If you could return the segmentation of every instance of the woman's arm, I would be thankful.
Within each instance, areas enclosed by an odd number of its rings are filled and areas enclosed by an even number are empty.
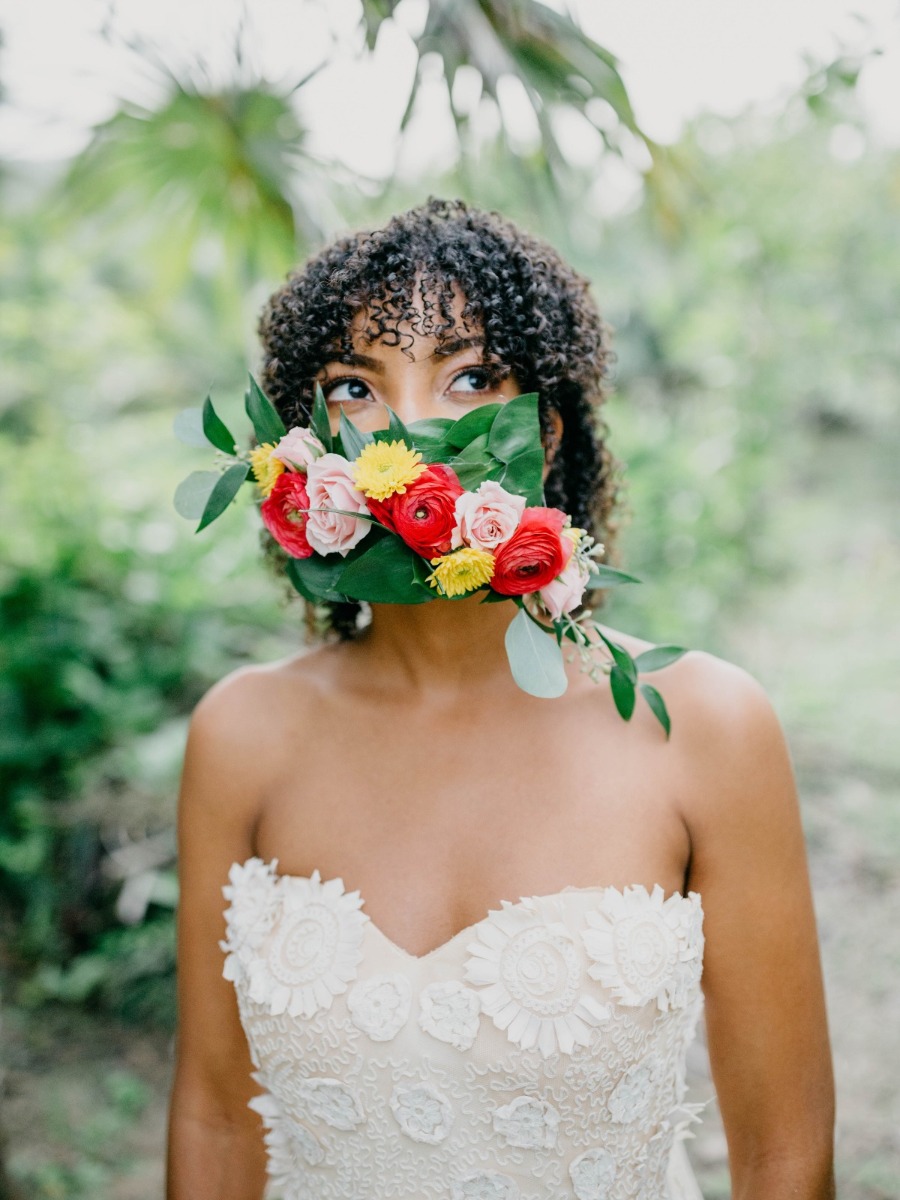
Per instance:
[[[179,804],[178,1021],[175,1074],[170,1103],[167,1164],[167,1200],[261,1200],[265,1182],[265,1152],[260,1119],[246,1104],[260,1090],[249,1076],[253,1068],[239,1016],[233,985],[222,977],[224,955],[218,944],[225,934],[223,889],[231,863],[245,860],[252,852],[252,829],[258,807],[260,765],[266,747],[254,743],[254,702],[259,713],[259,687],[250,673],[239,673],[214,688],[197,707],[190,726]]]
[[[703,979],[711,1066],[728,1143],[733,1200],[833,1200],[834,1088],[816,927],[793,768],[780,723],[761,685],[739,667],[704,655],[702,717],[688,736],[698,738],[690,752],[702,766],[705,785],[691,802],[689,822],[692,844],[690,886],[702,894],[706,948]]]

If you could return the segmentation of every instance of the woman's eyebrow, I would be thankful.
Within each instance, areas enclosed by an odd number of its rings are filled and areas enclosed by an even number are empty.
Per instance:
[[[347,352],[339,355],[330,361],[343,365],[364,367],[378,374],[384,374],[384,365],[377,359],[365,355],[352,352]],[[326,363],[325,366],[330,365]]]
[[[477,336],[469,338],[458,338],[442,344],[433,351],[434,356],[447,357],[473,346],[483,345],[485,340],[483,336]]]

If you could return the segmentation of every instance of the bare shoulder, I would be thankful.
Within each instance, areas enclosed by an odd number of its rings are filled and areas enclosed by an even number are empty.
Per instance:
[[[190,721],[184,771],[182,796],[206,797],[221,810],[234,808],[257,809],[282,764],[287,746],[296,754],[321,675],[318,660],[321,650],[268,663],[244,666],[228,674],[207,691],[195,708]]]
[[[707,651],[692,649],[668,666],[641,677],[662,692],[672,720],[672,743],[682,762],[688,763],[697,817],[706,807],[745,803],[749,793],[764,791],[792,796],[794,787],[789,753],[781,721],[763,684],[746,668]],[[634,657],[651,648],[655,643],[602,626],[603,633],[620,644]]]

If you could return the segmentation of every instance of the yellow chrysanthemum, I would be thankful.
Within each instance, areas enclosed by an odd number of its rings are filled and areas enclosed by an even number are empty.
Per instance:
[[[396,493],[404,493],[408,484],[412,483],[426,468],[419,451],[414,451],[401,440],[389,442],[371,442],[366,445],[352,465],[352,474],[357,488],[367,497],[381,501]]]
[[[250,452],[250,459],[253,472],[262,493],[268,499],[277,479],[285,470],[285,464],[278,459],[273,457],[272,453],[276,448],[275,443],[264,443]]]
[[[491,580],[494,570],[494,555],[487,551],[473,547],[463,547],[446,555],[431,560],[436,569],[426,578],[428,583],[448,597],[460,596],[475,590]]]

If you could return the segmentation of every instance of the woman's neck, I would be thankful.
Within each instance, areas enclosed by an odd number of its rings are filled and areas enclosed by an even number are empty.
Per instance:
[[[385,687],[403,687],[407,692],[454,693],[469,691],[474,684],[483,687],[496,681],[513,686],[504,641],[505,633],[516,612],[512,603],[482,604],[480,593],[456,600],[426,602],[418,605],[372,604],[372,623],[357,645],[359,654]]]

